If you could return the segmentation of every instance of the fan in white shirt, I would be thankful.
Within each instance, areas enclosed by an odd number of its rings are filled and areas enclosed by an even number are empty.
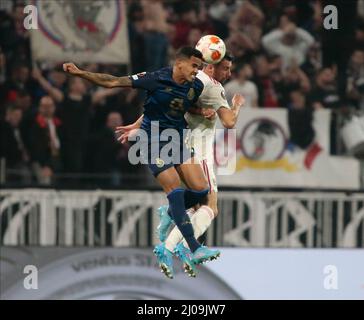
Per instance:
[[[238,93],[244,96],[245,100],[245,107],[258,107],[258,90],[256,84],[248,79],[252,78],[253,72],[251,66],[248,64],[242,64],[237,70],[237,78],[229,82],[224,86],[226,93],[226,97],[229,102],[235,93]]]

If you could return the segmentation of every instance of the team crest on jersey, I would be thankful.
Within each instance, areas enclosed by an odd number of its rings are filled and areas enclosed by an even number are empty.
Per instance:
[[[142,77],[145,76],[146,72],[142,72],[134,75],[132,75],[132,79],[135,80],[137,80]]]
[[[165,163],[164,162],[161,158],[156,158],[156,164],[158,168],[162,168],[163,167]]]
[[[189,92],[188,92],[187,96],[189,100],[193,100],[195,96],[195,92],[193,88],[190,88]]]

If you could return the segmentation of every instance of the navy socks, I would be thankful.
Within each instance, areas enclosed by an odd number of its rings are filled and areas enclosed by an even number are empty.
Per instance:
[[[208,194],[209,190],[210,189],[206,189],[201,191],[197,191],[190,189],[184,189],[184,194],[185,208],[186,210],[192,207],[197,204]],[[173,219],[169,208],[168,213],[171,217]],[[183,188],[178,188],[181,189]]]
[[[188,244],[191,251],[193,252],[197,250],[200,246],[199,242],[198,242],[194,236],[194,231],[190,220],[186,212],[185,205],[185,189],[179,188],[175,189],[168,194],[167,197],[169,201],[169,210],[172,217],[175,223],[185,239]]]

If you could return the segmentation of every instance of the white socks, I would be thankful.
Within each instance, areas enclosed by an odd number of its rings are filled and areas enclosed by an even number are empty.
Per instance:
[[[199,208],[192,216],[189,214],[194,231],[194,235],[196,239],[202,235],[207,229],[210,225],[213,219],[214,219],[214,215],[213,210],[209,207],[204,205]],[[187,244],[178,228],[175,226],[168,236],[165,242],[165,246],[169,251],[173,252],[173,251],[178,243],[183,240],[184,246],[188,248]]]

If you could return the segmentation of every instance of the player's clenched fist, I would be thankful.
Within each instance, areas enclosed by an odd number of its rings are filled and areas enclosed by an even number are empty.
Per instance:
[[[69,73],[73,75],[77,75],[81,74],[81,70],[73,63],[69,62],[70,63],[64,63],[63,65],[63,69],[64,71]]]

